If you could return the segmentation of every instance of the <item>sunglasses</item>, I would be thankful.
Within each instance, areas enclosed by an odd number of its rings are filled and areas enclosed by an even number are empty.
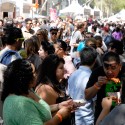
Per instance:
[[[20,41],[24,41],[26,39],[22,38],[18,38],[14,40]]]
[[[111,64],[104,63],[103,66],[106,68],[104,69],[109,69],[110,66],[111,70],[116,70],[118,66],[118,64],[117,63]]]
[[[55,32],[50,33],[53,35],[57,35],[57,32],[53,33]]]
[[[26,23],[32,25],[34,23]]]
[[[37,36],[41,36],[43,34],[36,34]]]

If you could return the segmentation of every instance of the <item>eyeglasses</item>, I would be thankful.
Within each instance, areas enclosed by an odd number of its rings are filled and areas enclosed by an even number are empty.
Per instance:
[[[50,34],[54,35],[57,35],[57,32],[53,32]]]
[[[118,64],[117,63],[111,64],[104,63],[103,65],[105,69],[109,69],[110,66],[111,70],[116,70],[118,66]]]

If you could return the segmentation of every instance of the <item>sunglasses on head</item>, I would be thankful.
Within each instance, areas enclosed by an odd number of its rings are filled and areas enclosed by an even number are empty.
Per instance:
[[[111,64],[104,63],[103,66],[104,64],[105,69],[108,69],[109,67],[113,70],[117,69],[118,65],[117,63]]]
[[[16,40],[20,41],[24,41],[24,38],[17,38]]]
[[[54,35],[57,35],[57,32],[53,32],[50,34]]]

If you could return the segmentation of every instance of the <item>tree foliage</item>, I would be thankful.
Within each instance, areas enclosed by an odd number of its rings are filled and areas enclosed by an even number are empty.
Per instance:
[[[125,0],[93,0],[93,1],[90,5],[93,9],[95,5],[97,7],[101,10],[102,10],[104,15],[108,17],[112,15],[113,14],[115,14],[124,8],[125,10]],[[86,2],[88,0],[78,0],[80,4],[82,4]]]
[[[125,8],[125,0],[94,0],[94,5],[100,8],[101,10],[101,2],[102,4],[102,8],[103,12],[108,13],[106,12],[107,10],[110,16],[111,13],[115,13],[114,14],[118,12],[122,9]]]

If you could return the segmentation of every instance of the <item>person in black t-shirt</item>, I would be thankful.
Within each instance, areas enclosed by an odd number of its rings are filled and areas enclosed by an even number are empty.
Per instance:
[[[112,78],[118,78],[120,79],[122,74],[125,72],[125,67],[123,66],[122,65],[120,61],[119,55],[113,52],[109,52],[105,54],[103,58],[103,66],[100,67],[94,70],[91,75],[87,84],[85,92],[85,98],[88,100],[92,98],[97,95],[97,99],[95,109],[95,123],[102,109],[101,104],[103,98],[106,97],[106,93],[107,89],[106,88],[108,84],[109,86],[109,80],[110,82]],[[116,86],[116,90],[114,91],[113,89],[113,92],[120,91],[120,87],[118,87],[117,89],[116,84],[113,85],[114,89]],[[110,87],[109,89],[111,89]]]

